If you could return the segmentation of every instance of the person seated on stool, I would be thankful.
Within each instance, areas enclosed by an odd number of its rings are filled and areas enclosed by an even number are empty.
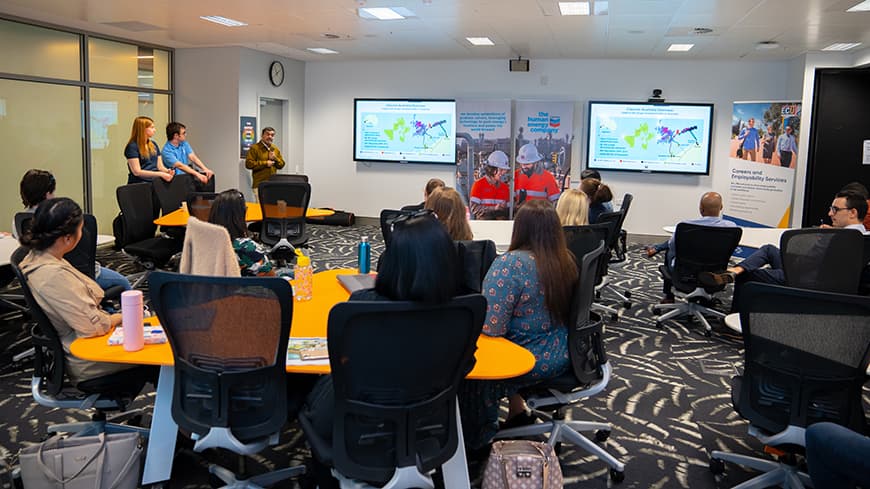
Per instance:
[[[394,222],[390,245],[380,259],[381,267],[375,279],[375,288],[357,290],[350,296],[349,301],[414,301],[429,304],[445,304],[459,292],[458,260],[453,242],[442,223],[431,212],[418,215],[398,218]],[[331,376],[322,376],[307,398],[303,413],[309,419],[320,437],[325,440],[332,440],[334,394]],[[313,462],[313,473],[320,489],[338,487],[337,481],[331,477],[329,469],[315,458]]]
[[[723,219],[720,217],[723,207],[723,201],[721,195],[716,192],[708,192],[702,195],[699,206],[700,213],[702,217],[698,218],[685,220],[680,222],[685,223],[717,227],[737,227],[734,222]],[[675,257],[675,234],[670,237],[667,243],[667,252],[665,256],[665,265],[669,271],[673,272]],[[670,304],[674,303],[674,299],[673,286],[671,281],[667,279],[663,279],[663,298],[660,303],[665,304]]]
[[[484,280],[482,289],[488,305],[482,334],[503,337],[531,351],[536,361],[533,370],[519,377],[496,381],[465,380],[460,387],[459,401],[465,442],[471,458],[485,454],[498,429],[499,403],[502,398],[510,397],[507,427],[534,421],[526,412],[524,400],[517,394],[521,389],[563,374],[570,366],[567,323],[569,319],[573,290],[578,280],[578,269],[572,254],[568,249],[560,221],[553,206],[545,200],[532,200],[525,203],[516,214],[511,242],[508,252],[495,259]]]
[[[20,238],[20,244],[30,250],[19,265],[36,301],[46,314],[57,331],[66,352],[74,340],[104,335],[121,323],[121,313],[111,314],[101,309],[100,304],[104,296],[103,291],[97,283],[79,271],[62,257],[75,248],[81,238],[83,225],[83,214],[80,206],[69,198],[55,198],[43,201],[36,209],[31,227]],[[144,378],[156,385],[159,367],[86,361],[67,353],[64,359],[68,376],[73,384],[126,370],[131,370],[131,378]]]

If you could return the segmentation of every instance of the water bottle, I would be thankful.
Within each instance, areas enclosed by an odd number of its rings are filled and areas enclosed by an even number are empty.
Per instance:
[[[362,236],[358,248],[358,266],[360,274],[366,274],[370,273],[371,247],[367,236]]]
[[[312,296],[313,282],[313,272],[311,264],[310,257],[304,256],[298,248],[296,252],[297,257],[294,269],[294,296],[297,301],[304,301],[311,300]]]
[[[144,346],[143,307],[143,295],[141,291],[137,290],[130,290],[122,292],[121,297],[122,324],[124,335],[123,347],[127,351],[140,351]]]

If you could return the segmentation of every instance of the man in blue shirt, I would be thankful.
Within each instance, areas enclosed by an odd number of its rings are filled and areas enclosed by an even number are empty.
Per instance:
[[[777,141],[777,152],[779,153],[780,163],[782,167],[788,168],[791,164],[793,156],[797,152],[796,140],[791,126],[786,126],[784,134],[780,135]]]
[[[168,167],[175,168],[176,175],[186,173],[191,175],[197,191],[214,192],[214,174],[195,154],[186,139],[186,126],[178,122],[170,122],[166,128],[167,141],[162,150],[163,163]]]
[[[755,119],[751,117],[748,121],[748,127],[745,127],[738,138],[742,143],[743,153],[743,159],[747,159],[752,161],[756,161],[757,151],[760,144],[760,136],[758,131],[755,127]]]

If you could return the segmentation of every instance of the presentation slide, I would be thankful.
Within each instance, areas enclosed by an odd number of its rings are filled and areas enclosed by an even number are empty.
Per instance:
[[[709,174],[711,128],[713,105],[709,104],[672,104],[605,102],[590,102],[589,113],[587,156],[587,167],[601,170],[614,170],[700,174]]]
[[[377,161],[421,163],[455,164],[455,119],[456,105],[454,100],[393,100],[355,99],[354,141],[354,159],[358,161]]]

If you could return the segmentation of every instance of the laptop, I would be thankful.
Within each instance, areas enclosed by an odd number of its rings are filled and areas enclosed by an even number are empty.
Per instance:
[[[361,289],[372,288],[375,286],[375,279],[376,275],[372,274],[347,274],[343,275],[337,275],[337,278],[341,285],[350,293],[354,292]]]

